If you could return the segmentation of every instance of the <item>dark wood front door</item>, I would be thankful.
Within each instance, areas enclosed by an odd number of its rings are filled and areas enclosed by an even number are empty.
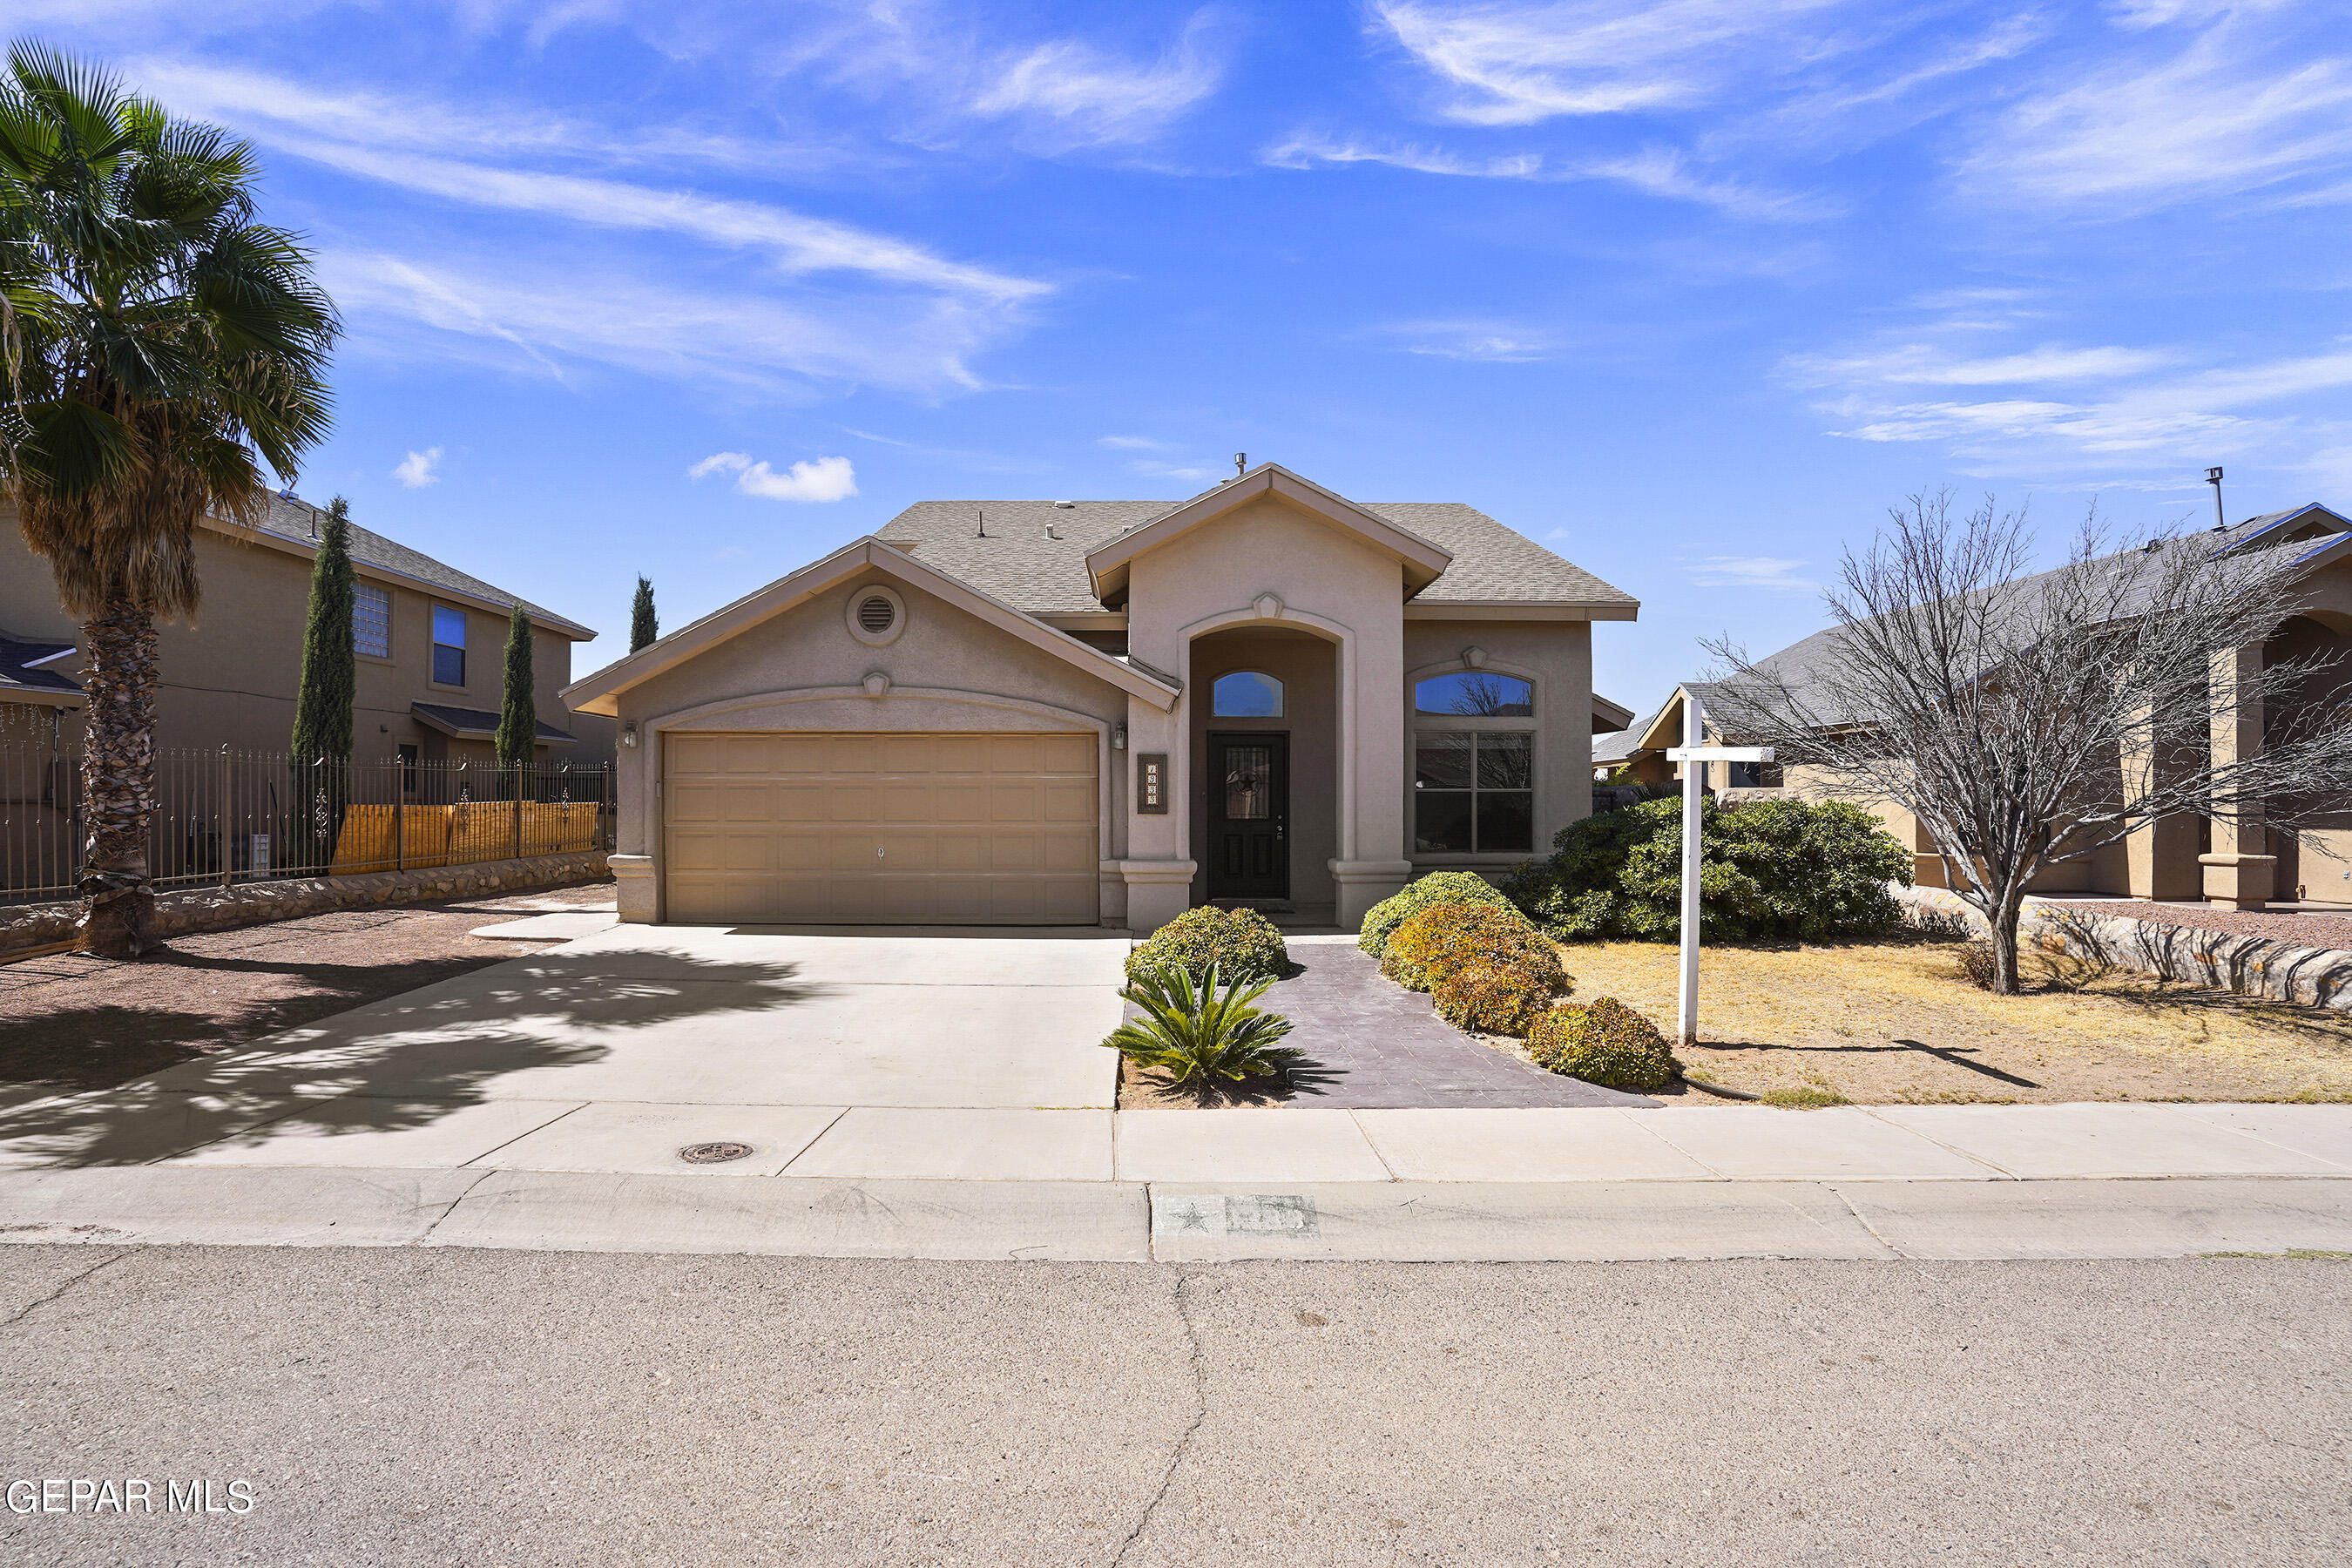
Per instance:
[[[1287,828],[1288,805],[1288,732],[1212,732],[1208,746],[1208,896],[1213,899],[1286,899],[1290,892]]]

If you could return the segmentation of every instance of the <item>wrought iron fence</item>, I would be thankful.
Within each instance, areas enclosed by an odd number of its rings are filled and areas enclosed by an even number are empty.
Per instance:
[[[614,796],[611,764],[552,762],[509,769],[478,761],[396,758],[364,763],[299,764],[288,755],[245,752],[166,750],[158,754],[149,867],[158,888],[423,868],[611,847]],[[35,742],[0,744],[0,903],[72,897],[83,838],[80,756],[73,748]]]

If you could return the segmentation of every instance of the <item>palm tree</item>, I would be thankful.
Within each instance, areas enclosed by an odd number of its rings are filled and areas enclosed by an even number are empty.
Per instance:
[[[206,513],[250,524],[268,502],[258,461],[288,479],[331,423],[324,364],[340,323],[295,236],[255,221],[257,163],[249,145],[214,127],[174,120],[99,68],[28,41],[12,45],[0,82],[0,329],[8,384],[0,409],[0,475],[32,550],[50,562],[64,607],[82,621],[87,684],[82,940],[94,953],[133,957],[154,942],[148,847],[154,801],[153,702],[157,617],[192,616],[200,598],[194,535]]]

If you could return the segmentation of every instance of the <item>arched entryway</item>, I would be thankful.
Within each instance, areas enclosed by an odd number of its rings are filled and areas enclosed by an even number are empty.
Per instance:
[[[1199,868],[1192,901],[1261,908],[1299,923],[1329,923],[1337,901],[1329,863],[1339,857],[1339,647],[1332,639],[1296,626],[1252,622],[1201,635],[1191,646],[1191,724],[1192,857]]]

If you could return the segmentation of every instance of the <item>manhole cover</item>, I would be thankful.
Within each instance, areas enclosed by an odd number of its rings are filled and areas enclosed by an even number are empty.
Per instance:
[[[694,1163],[714,1163],[730,1162],[745,1158],[753,1152],[752,1147],[745,1142],[729,1141],[697,1143],[681,1148],[678,1152],[680,1160]]]

